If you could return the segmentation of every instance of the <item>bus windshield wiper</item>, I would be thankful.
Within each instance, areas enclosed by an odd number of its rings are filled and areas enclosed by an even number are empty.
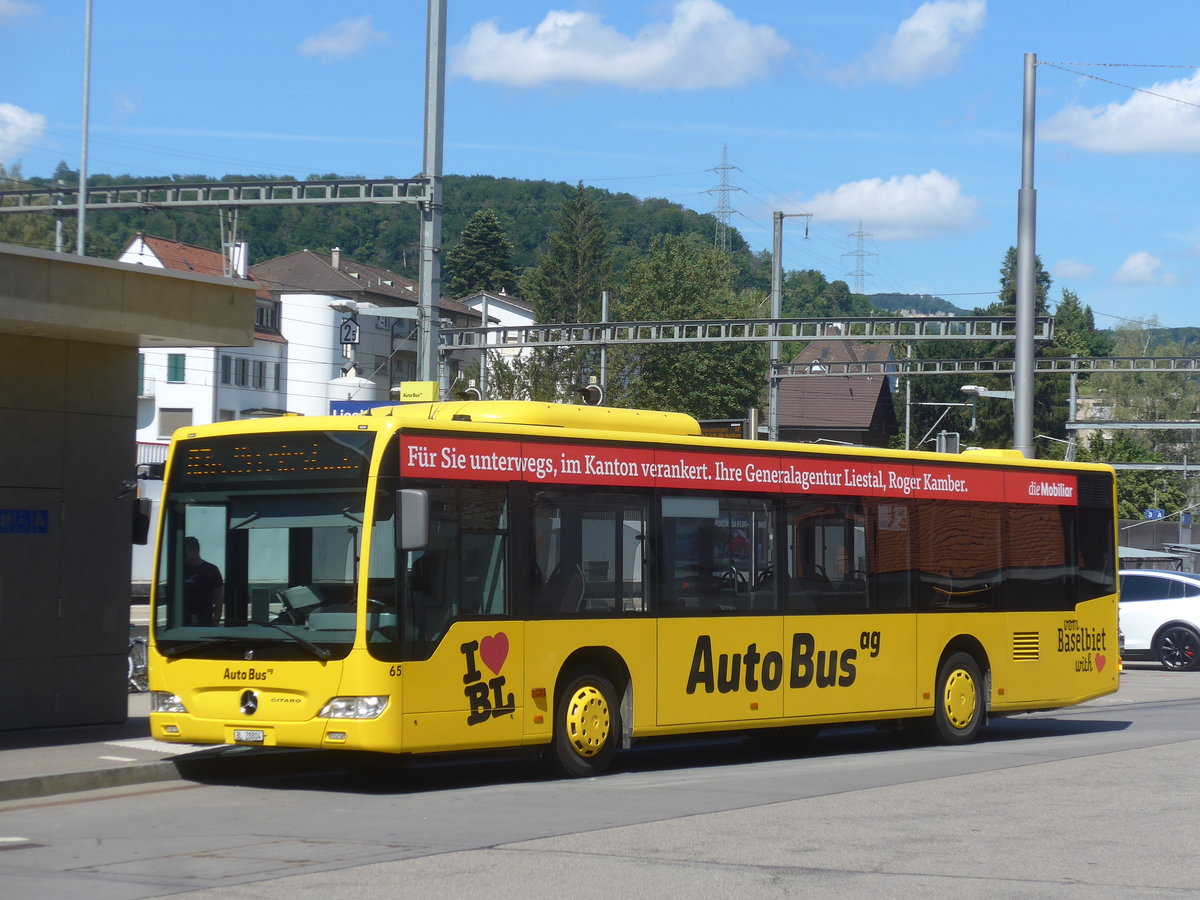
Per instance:
[[[182,647],[172,649],[169,653],[164,652],[164,655],[174,658],[182,657],[190,654],[194,651],[206,648],[215,644],[235,643],[239,643],[243,642],[244,638],[229,636],[218,636],[183,645]]]
[[[275,629],[281,632],[306,649],[316,657],[321,660],[328,660],[332,654],[328,649],[317,645],[306,639],[288,630],[282,626],[272,622],[258,623]]]
[[[172,658],[183,657],[216,644],[226,644],[230,643],[249,644],[255,643],[254,639],[244,635],[234,636],[219,636],[187,644],[166,654]],[[275,623],[255,623],[263,626],[273,628],[285,634],[293,641],[307,650],[315,657],[321,660],[328,660],[332,655],[330,651],[325,648],[321,647]]]

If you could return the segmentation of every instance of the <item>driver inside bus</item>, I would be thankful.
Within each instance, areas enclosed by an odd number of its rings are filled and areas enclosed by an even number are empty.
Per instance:
[[[212,626],[219,623],[223,604],[223,579],[217,567],[201,558],[199,540],[189,535],[183,540],[184,557],[183,574],[184,578],[183,599],[184,623],[188,625]]]

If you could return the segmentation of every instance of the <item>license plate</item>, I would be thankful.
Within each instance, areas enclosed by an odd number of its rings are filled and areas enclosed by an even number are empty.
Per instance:
[[[265,739],[265,734],[263,730],[258,730],[236,729],[233,734],[234,741],[248,743],[262,743]]]

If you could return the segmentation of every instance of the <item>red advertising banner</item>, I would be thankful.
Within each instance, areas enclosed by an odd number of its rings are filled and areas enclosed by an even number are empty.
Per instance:
[[[472,437],[404,435],[401,444],[401,474],[406,477],[485,481],[523,480],[538,483],[653,487],[687,489],[718,489],[772,493],[919,498],[1076,505],[1076,476],[1049,471],[927,465],[908,462],[747,454],[648,447],[566,444],[537,441],[493,440]]]

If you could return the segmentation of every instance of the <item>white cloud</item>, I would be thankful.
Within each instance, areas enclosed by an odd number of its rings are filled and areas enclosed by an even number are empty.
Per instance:
[[[299,52],[305,56],[317,57],[321,62],[329,62],[358,55],[370,44],[387,40],[387,34],[372,28],[372,16],[368,15],[355,19],[345,19],[306,39],[298,47]]]
[[[1112,280],[1114,284],[1123,285],[1141,285],[1154,284],[1158,279],[1158,273],[1162,266],[1162,261],[1146,251],[1140,251],[1132,254],[1125,260],[1114,275]]]
[[[30,112],[14,105],[0,103],[0,163],[8,163],[17,159],[41,138],[45,130],[46,119],[44,115]]]
[[[1171,82],[1154,84],[1132,95],[1127,101],[1087,108],[1077,105],[1070,105],[1056,113],[1039,126],[1038,138],[1065,143],[1090,151],[1124,154],[1141,153],[1194,153],[1200,151],[1200,88],[1200,70],[1190,77]]]
[[[20,0],[0,0],[0,25],[38,15],[42,9],[37,4]]]
[[[1092,278],[1095,274],[1095,268],[1081,261],[1073,259],[1065,259],[1051,266],[1051,273],[1053,277],[1061,279],[1071,279],[1084,280]]]
[[[476,81],[491,81],[518,87],[530,87],[557,81],[608,84],[642,90],[678,89],[683,90],[739,86],[764,76],[772,62],[791,52],[790,44],[769,26],[753,25],[735,17],[729,9],[714,0],[680,0],[674,4],[672,20],[648,25],[632,37],[627,37],[590,12],[551,10],[537,26],[503,33],[492,20],[474,25],[465,42],[454,50],[453,71]]]
[[[805,209],[820,218],[846,223],[862,222],[866,230],[882,241],[913,240],[972,229],[978,226],[979,201],[963,194],[960,182],[935,170],[921,175],[894,176],[887,180],[876,178],[844,184],[833,190],[802,201]]]
[[[119,119],[125,119],[135,114],[140,108],[142,104],[140,95],[132,95],[123,91],[115,91],[112,96],[113,111],[115,116]]]
[[[974,36],[982,29],[986,16],[986,0],[931,0],[920,6],[912,16],[902,22],[895,33],[882,39],[875,49],[852,67],[833,73],[840,80],[859,80],[911,84],[948,72]]]

